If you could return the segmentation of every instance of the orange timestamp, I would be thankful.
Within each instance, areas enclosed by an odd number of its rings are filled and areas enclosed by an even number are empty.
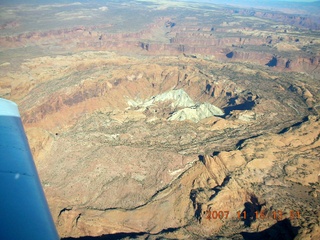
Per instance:
[[[252,219],[269,219],[271,218],[277,220],[284,220],[283,211],[279,210],[275,210],[271,212],[272,213],[267,215],[264,211],[262,211],[248,212],[244,210],[245,211],[237,211],[236,214],[237,219],[241,220]],[[214,219],[227,219],[230,215],[230,211],[213,211],[209,209],[204,212],[205,214],[205,218],[209,220]],[[291,210],[290,213],[290,218],[291,220],[295,219],[299,219],[301,216],[299,211],[295,211]]]
[[[239,210],[237,213],[237,218],[245,220],[250,218],[255,219],[264,219],[268,218],[269,219],[271,218],[277,220],[284,220],[283,211],[279,210],[273,210],[270,215],[269,213],[268,215],[263,211],[256,211],[250,214],[246,213],[248,212],[244,210],[245,211],[240,212]],[[290,210],[290,218],[291,220],[299,218],[297,219],[301,218],[299,217],[301,216],[299,211],[296,211]]]

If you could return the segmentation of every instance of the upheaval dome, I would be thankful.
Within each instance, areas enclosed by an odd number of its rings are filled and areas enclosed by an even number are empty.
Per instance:
[[[91,3],[82,1],[65,3],[61,2],[41,5],[22,4],[0,5],[0,97],[12,100],[18,104],[43,187],[59,234],[64,239],[76,239],[80,237],[99,237],[103,239],[221,239],[320,239],[319,135],[320,60],[319,6],[295,3],[276,11],[268,10],[269,6],[261,4],[259,9],[231,5],[225,6],[199,2],[111,1]]]

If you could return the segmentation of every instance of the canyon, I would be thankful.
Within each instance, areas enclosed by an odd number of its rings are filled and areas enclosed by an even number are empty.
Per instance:
[[[261,9],[250,10],[233,6],[226,6],[203,3],[136,1],[114,1],[89,3],[80,1],[76,3],[37,5],[11,5],[1,7],[0,38],[0,97],[15,101],[18,105],[41,181],[58,231],[62,239],[320,239],[320,177],[320,125],[319,118],[320,104],[320,45],[319,24],[314,16],[301,15]]]

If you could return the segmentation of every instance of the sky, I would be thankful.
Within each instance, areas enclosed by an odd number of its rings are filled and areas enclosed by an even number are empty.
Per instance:
[[[219,3],[225,3],[234,4],[232,3],[243,4],[241,3],[245,4],[252,3],[256,5],[264,3],[276,4],[279,3],[288,3],[293,2],[291,3],[296,3],[298,2],[304,4],[302,3],[307,3],[320,2],[320,0],[205,0],[206,2]]]
[[[315,2],[320,0],[271,0],[274,2],[284,2],[282,1],[289,2]],[[254,1],[257,2],[261,2],[258,0]],[[243,0],[243,2],[245,2],[248,0]],[[232,3],[232,0],[228,0],[231,1]],[[242,0],[238,1],[241,2],[241,1]]]
[[[208,3],[213,2],[211,3],[216,3],[239,4],[248,4],[253,3],[256,5],[266,3],[275,4],[278,2],[282,2],[283,3],[288,2],[288,3],[292,2],[309,3],[316,2],[320,2],[320,0],[199,0],[200,2],[203,1]],[[34,4],[45,4],[57,2],[61,3],[62,2],[78,2],[76,1],[83,2],[97,2],[106,3],[110,0],[0,0],[0,5],[5,4],[29,4],[27,3]],[[195,2],[198,0],[183,0],[182,1],[190,1]],[[182,0],[176,0],[176,1],[180,1]],[[175,0],[171,0],[174,2]]]
[[[284,0],[282,1],[295,2],[314,2],[317,0]]]

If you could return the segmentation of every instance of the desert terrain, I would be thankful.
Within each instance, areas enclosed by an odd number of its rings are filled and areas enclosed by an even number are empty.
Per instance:
[[[62,239],[282,239],[320,239],[320,120],[320,20],[318,3],[270,9],[269,4],[253,7],[186,1],[133,1],[62,1],[27,4],[17,2],[0,4],[0,97],[15,101],[18,105],[41,181],[58,231]]]

